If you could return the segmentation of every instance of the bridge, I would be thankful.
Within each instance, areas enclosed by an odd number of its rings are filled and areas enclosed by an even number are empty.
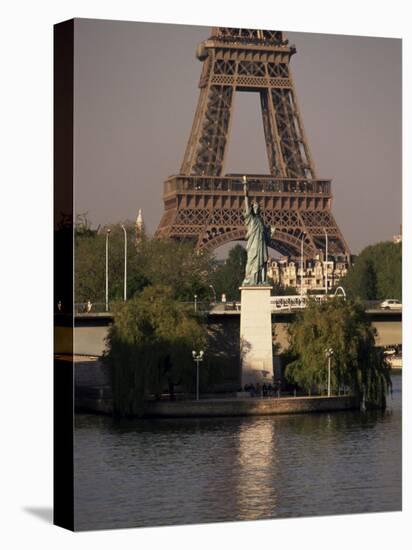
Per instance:
[[[74,333],[75,353],[81,355],[100,356],[106,347],[105,340],[108,333],[108,329],[113,320],[113,315],[109,312],[96,313],[95,312],[76,314],[74,325]],[[398,346],[402,344],[402,310],[385,310],[377,308],[375,302],[372,307],[366,310],[367,315],[377,331],[377,337],[376,342],[378,346]],[[226,330],[233,333],[239,332],[240,318],[240,307],[236,304],[219,304],[211,308],[208,313],[208,325],[220,326],[223,334]],[[72,317],[62,314],[57,314],[55,320],[55,353],[72,353]],[[276,340],[282,351],[287,347],[287,327],[294,319],[299,308],[279,308],[272,311],[272,319],[275,326],[275,332]]]
[[[370,302],[366,314],[373,326],[377,330],[376,345],[384,347],[389,346],[397,346],[402,345],[402,310],[385,310],[378,307],[379,302]],[[299,301],[303,298],[299,296],[294,296],[295,302],[291,303],[272,303],[272,321],[275,326],[275,333],[276,341],[280,346],[281,351],[285,350],[288,346],[287,331],[288,325],[295,319],[297,312],[302,310],[302,306],[299,306]],[[234,317],[240,317],[240,304],[232,304],[227,305],[220,304],[209,312],[209,317],[216,319],[223,316]]]

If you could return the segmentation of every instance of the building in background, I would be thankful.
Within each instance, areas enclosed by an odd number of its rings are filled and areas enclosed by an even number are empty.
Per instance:
[[[347,258],[343,257],[337,257],[327,262],[318,257],[313,260],[308,260],[303,263],[303,292],[314,291],[324,291],[326,287],[326,272],[327,274],[328,291],[339,285],[339,281],[347,274],[348,266]],[[286,288],[301,288],[301,280],[302,272],[299,260],[277,259],[279,260],[271,259],[268,268],[268,278],[275,284],[281,285]]]

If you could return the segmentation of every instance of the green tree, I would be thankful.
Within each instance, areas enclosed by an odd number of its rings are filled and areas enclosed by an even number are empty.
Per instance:
[[[382,242],[365,248],[356,259],[353,266],[349,270],[347,275],[339,284],[343,286],[350,297],[365,300],[382,300],[386,298],[396,298],[401,300],[402,292],[402,248],[401,243]]]
[[[109,331],[108,340],[108,350],[103,360],[112,367],[114,408],[117,415],[125,416],[142,414],[144,401],[152,395],[159,396],[165,388],[173,395],[175,385],[179,385],[189,391],[193,386],[193,370],[192,350],[206,349],[206,336],[205,329],[184,304],[175,300],[172,288],[160,285],[146,287],[142,292],[126,302],[116,304],[114,311],[114,322]]]
[[[133,223],[124,222],[127,233],[127,293],[130,298],[147,286],[162,284],[170,287],[175,298],[184,301],[192,301],[195,293],[199,300],[210,299],[209,273],[213,271],[214,261],[210,254],[197,252],[193,243],[170,240],[145,239],[136,247],[134,242],[135,230]],[[91,230],[89,221],[84,217],[77,224],[75,234],[75,302],[85,302],[90,299],[93,303],[105,301],[106,230],[110,228],[109,245],[109,299],[111,303],[123,299],[124,277],[124,235],[120,223],[104,227],[99,230]]]
[[[162,284],[171,288],[175,298],[184,301],[192,301],[195,293],[199,300],[210,298],[208,283],[209,273],[212,269],[213,261],[209,253],[196,251],[194,243],[185,241],[146,239],[137,248],[136,256],[139,272],[153,285]]]
[[[274,296],[287,296],[298,295],[298,291],[296,287],[285,286],[280,283],[273,283],[272,285],[272,289],[271,294]]]
[[[288,351],[289,363],[286,367],[285,373],[287,380],[309,391],[314,387],[324,387],[327,383],[327,365],[326,350],[333,349],[331,376],[332,388],[343,386],[349,387],[353,393],[365,402],[367,406],[384,408],[386,404],[386,394],[391,386],[390,369],[382,350],[375,347],[376,330],[372,327],[360,303],[348,302],[335,298],[319,305],[312,301],[305,310],[299,314],[289,329],[290,346]]]
[[[245,275],[245,270],[247,258],[247,254],[245,248],[239,244],[236,244],[229,252],[228,257],[224,263],[217,266],[210,276],[211,283],[214,287],[218,297],[225,293],[227,300],[239,300],[240,296],[239,288],[241,285]]]
[[[120,224],[111,225],[97,230],[90,230],[88,223],[83,221],[81,225],[77,225],[75,231],[75,302],[85,302],[90,299],[94,303],[105,303],[105,280],[106,250],[106,230],[110,228],[109,245],[109,302],[123,299],[124,277],[124,234]],[[134,225],[130,222],[124,222],[127,233],[127,261],[128,265],[127,282],[128,296],[133,296],[133,294],[142,290],[149,282],[144,276],[139,268],[134,241]]]
[[[344,287],[348,295],[352,298],[359,298],[365,300],[372,300],[377,299],[377,285],[375,268],[370,258],[361,255],[357,260],[354,267],[350,269],[346,277],[338,284]]]

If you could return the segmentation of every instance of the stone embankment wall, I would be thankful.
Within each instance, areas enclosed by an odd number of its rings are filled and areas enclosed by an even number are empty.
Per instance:
[[[154,417],[206,417],[229,416],[246,416],[309,413],[355,409],[359,408],[359,401],[354,396],[337,396],[333,397],[310,397],[276,398],[260,398],[242,397],[230,399],[224,398],[220,399],[192,401],[166,401],[148,402],[145,407],[145,416]]]

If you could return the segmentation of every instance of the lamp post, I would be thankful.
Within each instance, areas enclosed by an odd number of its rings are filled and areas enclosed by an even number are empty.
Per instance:
[[[303,244],[304,238],[306,234],[305,232],[302,233],[301,242],[301,282],[301,286],[300,293],[302,297],[303,295]]]
[[[196,365],[196,399],[198,402],[199,398],[199,363],[204,360],[203,359],[204,351],[200,349],[199,353],[193,350],[192,353],[193,360],[195,361]]]
[[[333,352],[334,353],[332,348],[330,348],[324,351],[328,360],[328,381],[327,392],[328,397],[330,397],[331,391],[331,357],[333,356]]]
[[[122,224],[121,226],[123,230],[124,234],[124,301],[128,300],[127,299],[127,234],[125,226]]]
[[[196,314],[197,311],[197,294],[195,294],[194,297],[194,310]]]
[[[106,231],[106,273],[105,280],[106,278],[105,300],[106,312],[107,312],[109,308],[108,285],[109,278],[108,273],[108,268],[109,248],[109,237],[111,230],[109,227]]]
[[[328,235],[326,229],[324,228],[325,237],[326,245],[325,255],[326,259],[325,266],[325,293],[327,296],[328,292]]]

